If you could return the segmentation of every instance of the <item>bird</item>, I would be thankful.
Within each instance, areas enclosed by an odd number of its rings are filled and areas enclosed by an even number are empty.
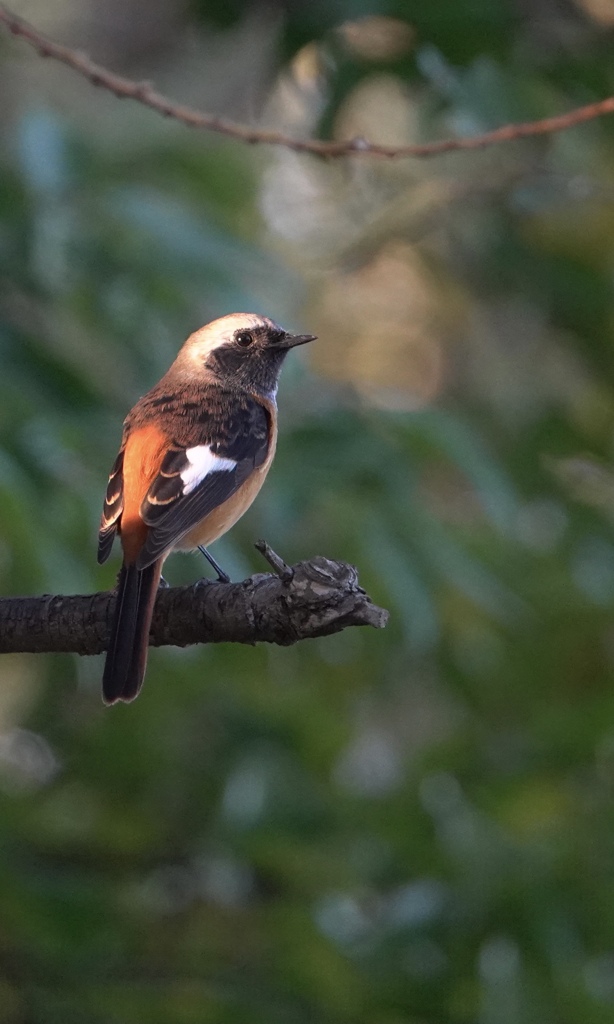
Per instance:
[[[121,445],[110,473],[99,530],[98,563],[105,563],[117,534],[124,549],[102,683],[103,703],[131,702],[141,690],[146,668],[150,625],[164,561],[171,552],[200,548],[224,581],[229,581],[206,548],[233,526],[254,501],[272,464],[277,440],[277,388],[283,361],[291,349],[316,339],[312,334],[291,334],[267,317],[252,313],[235,313],[215,319],[190,335],[163,378],[135,404],[124,421]]]

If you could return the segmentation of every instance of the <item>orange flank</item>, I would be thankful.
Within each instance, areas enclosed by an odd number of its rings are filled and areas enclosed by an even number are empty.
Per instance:
[[[120,527],[121,539],[126,565],[135,562],[147,536],[149,528],[141,518],[140,509],[144,497],[159,471],[162,460],[168,447],[169,439],[155,424],[149,424],[129,434],[124,453],[123,472],[124,505]]]

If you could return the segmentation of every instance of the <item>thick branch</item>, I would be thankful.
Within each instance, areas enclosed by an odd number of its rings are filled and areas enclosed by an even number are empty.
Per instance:
[[[282,567],[282,575],[258,574],[238,584],[203,581],[195,586],[163,589],[158,592],[150,636],[151,646],[222,642],[256,643],[267,642],[288,646],[302,639],[328,635],[353,625],[385,626],[389,613],[373,604],[358,582],[356,570],[347,564],[318,557],[291,567]],[[115,600],[114,592],[102,592],[91,595],[8,598],[0,599],[0,653],[74,652],[80,654],[96,654],[106,650]]]
[[[119,98],[132,99],[163,115],[174,119],[190,127],[216,132],[249,143],[260,143],[279,146],[324,157],[338,157],[352,155],[394,158],[429,157],[452,151],[477,149],[504,142],[561,131],[604,115],[614,113],[614,96],[580,107],[559,115],[534,121],[506,125],[482,134],[398,147],[379,145],[360,137],[340,142],[295,139],[280,132],[259,130],[175,103],[156,91],[149,82],[137,82],[116,74],[89,59],[87,55],[54,42],[39,32],[31,25],[4,7],[0,7],[0,20],[12,34],[25,40],[42,57],[49,57],[66,65],[90,81],[92,85],[106,89]]]

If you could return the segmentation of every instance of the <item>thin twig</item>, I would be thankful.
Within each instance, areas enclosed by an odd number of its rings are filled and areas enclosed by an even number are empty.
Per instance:
[[[138,82],[116,74],[94,62],[85,54],[50,40],[31,25],[4,7],[0,6],[0,20],[12,34],[23,39],[42,57],[48,57],[66,65],[90,81],[92,85],[106,89],[119,98],[134,100],[162,114],[193,128],[215,132],[251,144],[258,143],[285,147],[294,151],[310,153],[321,157],[366,156],[385,158],[429,157],[453,151],[479,149],[499,143],[558,132],[614,112],[614,96],[544,119],[506,125],[482,134],[398,147],[379,145],[360,137],[338,142],[296,139],[280,132],[256,129],[176,103],[156,91],[148,81]]]
[[[262,554],[265,559],[283,581],[289,582],[293,577],[293,570],[270,546],[266,541],[261,539],[255,543],[255,548]]]

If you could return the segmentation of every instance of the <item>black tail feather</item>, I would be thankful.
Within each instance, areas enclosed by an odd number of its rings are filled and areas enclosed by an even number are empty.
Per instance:
[[[103,701],[107,704],[123,701],[129,702],[137,696],[142,684],[146,667],[150,626],[160,575],[162,562],[159,560],[143,570],[138,570],[134,564],[123,566],[119,577],[116,602],[107,656],[103,676]]]

